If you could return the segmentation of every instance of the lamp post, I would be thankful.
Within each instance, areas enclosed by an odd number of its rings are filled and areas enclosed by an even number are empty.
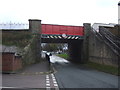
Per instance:
[[[118,24],[120,24],[120,0],[118,3]]]

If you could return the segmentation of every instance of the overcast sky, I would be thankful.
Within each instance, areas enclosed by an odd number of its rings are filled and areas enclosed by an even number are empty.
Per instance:
[[[118,4],[119,0],[0,0],[0,23],[3,22],[15,22],[28,23],[28,19],[41,19],[42,21],[42,23],[51,24],[71,25],[83,25],[83,23],[118,23]]]

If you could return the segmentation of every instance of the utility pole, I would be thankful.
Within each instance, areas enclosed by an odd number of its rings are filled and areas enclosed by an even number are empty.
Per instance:
[[[118,3],[118,24],[120,24],[120,0]]]

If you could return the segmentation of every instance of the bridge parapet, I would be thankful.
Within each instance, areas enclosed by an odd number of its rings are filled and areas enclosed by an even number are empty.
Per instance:
[[[41,34],[41,20],[35,19],[29,19],[29,30],[33,33],[37,33]]]
[[[48,34],[53,35],[64,35],[62,34],[68,35],[81,36],[85,35],[84,34],[84,30],[83,26],[72,26],[58,25],[46,24],[42,24],[42,34],[50,35]]]

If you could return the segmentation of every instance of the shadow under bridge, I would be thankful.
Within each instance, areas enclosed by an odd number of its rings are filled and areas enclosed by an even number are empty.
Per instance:
[[[83,52],[82,54],[83,51],[83,38],[84,36],[83,31],[84,33],[83,29],[84,30],[82,26],[70,26],[58,25],[54,25],[42,24],[42,30],[41,39],[41,43],[67,43],[68,45],[68,49],[69,53],[68,51],[69,56],[69,60],[75,62],[79,62],[81,63],[82,61]]]

